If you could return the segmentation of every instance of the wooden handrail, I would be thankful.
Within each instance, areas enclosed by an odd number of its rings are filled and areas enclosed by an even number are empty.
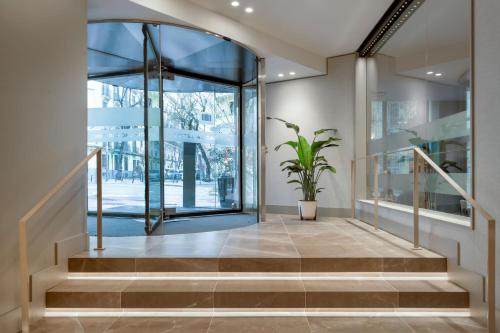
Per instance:
[[[496,244],[496,221],[481,205],[442,169],[420,148],[414,147],[413,173],[413,199],[414,221],[413,230],[414,228],[414,249],[420,248],[419,239],[419,190],[420,158],[433,168],[441,176],[465,199],[484,217],[488,224],[487,229],[487,302],[488,306],[487,313],[487,328],[489,333],[496,333],[495,306],[495,290],[496,268],[495,256]]]
[[[29,332],[29,324],[30,316],[29,312],[30,300],[30,278],[28,264],[28,253],[27,228],[28,221],[56,195],[93,157],[96,156],[97,170],[97,246],[96,250],[103,250],[102,243],[102,152],[101,148],[96,148],[80,162],[64,177],[40,200],[25,214],[18,220],[19,232],[20,280],[21,316],[21,324],[22,332]]]

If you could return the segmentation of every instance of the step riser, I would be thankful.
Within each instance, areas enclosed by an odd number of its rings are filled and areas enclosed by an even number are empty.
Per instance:
[[[48,292],[46,296],[46,307],[51,308],[465,308],[469,307],[469,297],[468,292],[332,292],[320,292],[199,292]]]
[[[158,272],[306,272],[310,273],[315,272],[423,272],[435,273],[447,271],[447,263],[445,258],[69,258],[69,272],[76,273],[105,273]]]

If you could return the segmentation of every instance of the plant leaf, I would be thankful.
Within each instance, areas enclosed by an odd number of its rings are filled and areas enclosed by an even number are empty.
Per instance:
[[[314,133],[315,136],[317,136],[326,132],[333,131],[331,132],[336,133],[337,131],[337,129],[331,128],[328,128],[324,129],[316,130]]]
[[[296,165],[300,163],[298,159],[294,159],[292,160],[286,160],[281,162],[280,165],[281,166],[282,166],[288,163],[294,165]]]
[[[326,140],[315,141],[311,144],[311,148],[312,154],[313,156],[323,149],[329,147],[338,146],[338,144],[334,144],[334,142],[342,140],[339,138],[334,137],[330,137]]]
[[[326,166],[324,166],[320,167],[320,171],[330,171],[332,173],[336,173],[336,169],[332,166],[328,165]]]
[[[275,151],[278,151],[283,145],[287,145],[291,147],[295,150],[297,149],[298,143],[295,141],[290,140],[290,141],[285,142],[280,144],[275,147]]]
[[[324,190],[326,188],[317,188],[316,191],[316,193],[321,193],[323,189]]]
[[[301,164],[305,170],[309,170],[312,168],[313,164],[312,156],[311,151],[311,147],[306,138],[302,136],[299,136],[297,152],[299,159],[299,160]]]
[[[289,122],[285,120],[280,118],[266,117],[269,120],[273,120],[271,119],[277,120],[284,123],[287,128],[290,128],[294,130],[297,136],[300,130],[299,126],[295,124]]]

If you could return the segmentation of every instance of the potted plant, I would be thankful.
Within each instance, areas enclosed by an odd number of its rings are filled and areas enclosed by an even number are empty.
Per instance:
[[[283,143],[275,147],[276,152],[283,146],[290,146],[295,152],[298,158],[283,161],[279,164],[283,171],[287,172],[288,184],[299,184],[294,190],[301,190],[304,198],[298,202],[299,213],[301,220],[315,220],[317,215],[317,205],[316,196],[325,188],[319,188],[318,183],[321,176],[324,172],[336,173],[336,170],[321,153],[324,149],[338,146],[337,142],[342,139],[333,136],[329,136],[325,138],[321,139],[324,134],[335,134],[338,130],[330,128],[315,130],[313,140],[310,144],[305,137],[301,135],[299,126],[279,118],[266,117],[272,119],[282,122],[288,128],[292,129],[295,133],[297,140],[291,140]]]

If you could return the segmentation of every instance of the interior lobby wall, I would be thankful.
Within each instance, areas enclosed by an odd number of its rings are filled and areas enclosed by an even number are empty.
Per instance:
[[[86,48],[86,1],[47,0],[0,1],[0,41],[1,49],[0,74],[0,140],[2,147],[0,182],[0,283],[0,332],[18,332],[19,310],[19,293],[18,220],[35,204],[73,167],[84,158],[86,151],[86,77],[87,71]],[[85,178],[83,174],[77,181],[72,183],[28,224],[29,258],[30,273],[37,272],[54,264],[54,242],[85,232],[86,200]]]
[[[500,12],[500,2],[496,0],[481,0],[475,2],[475,92],[475,132],[475,146],[475,193],[478,201],[496,220],[500,222],[500,207],[499,202],[500,190],[500,174],[499,170],[500,160],[499,148],[496,140],[500,123],[500,56],[500,44],[499,40],[500,32],[500,22],[497,17]],[[477,234],[474,241],[477,254],[486,254],[486,223],[476,212],[477,220]],[[498,288],[500,279],[500,252],[497,244],[496,258],[497,272],[496,276],[497,332],[500,328],[498,310],[500,303],[500,288]],[[480,255],[482,268],[484,272],[486,260],[485,255]],[[500,237],[500,229],[497,222],[496,235],[498,244]]]
[[[496,0],[474,1],[474,100],[474,166],[475,198],[495,219],[500,220],[499,192],[500,184],[500,175],[498,168],[500,157],[495,139],[500,123],[499,107],[500,103],[500,64],[500,44],[497,39],[500,34],[500,23],[497,18],[497,14],[500,10],[500,3]],[[424,217],[420,219],[420,234],[422,246],[447,256],[451,279],[466,287],[471,293],[471,305],[473,317],[484,318],[483,283],[487,268],[487,223],[476,211],[475,216],[475,231],[468,227]],[[380,214],[380,224],[383,229],[412,241],[412,215],[381,207]],[[368,222],[372,222],[372,205],[358,204],[358,216]],[[497,274],[495,284],[499,285],[500,252],[497,244],[496,257]],[[500,324],[499,318],[500,290],[496,287],[497,329]],[[497,225],[496,236],[500,240],[500,231]]]
[[[338,172],[334,175],[324,173],[319,185],[326,188],[318,197],[319,215],[346,216],[350,213],[350,162],[354,155],[354,111],[355,97],[354,93],[356,56],[351,54],[328,59],[328,74],[324,76],[267,84],[266,109],[266,116],[283,118],[300,126],[302,134],[310,141],[315,130],[322,128],[338,128],[337,136],[341,138],[340,146],[327,151],[325,155]],[[290,139],[294,139],[294,132],[278,122],[268,120],[266,126],[266,144],[268,148],[266,171],[266,204],[270,213],[291,213],[296,214],[297,200],[301,199],[301,191],[294,191],[294,184],[287,184],[286,174],[281,171],[280,162],[287,159],[294,158],[293,152],[285,147],[277,151],[273,151],[275,146]]]

